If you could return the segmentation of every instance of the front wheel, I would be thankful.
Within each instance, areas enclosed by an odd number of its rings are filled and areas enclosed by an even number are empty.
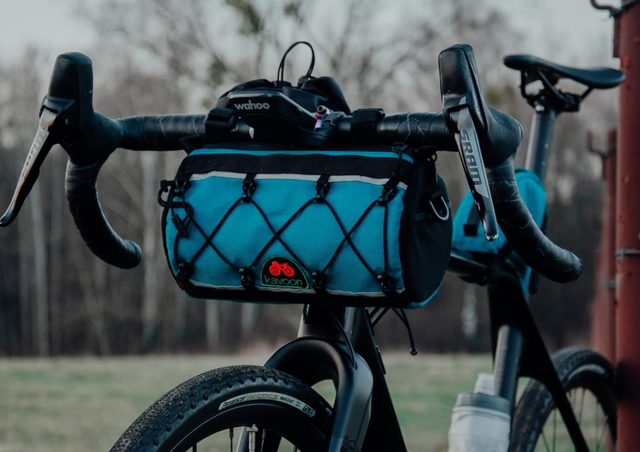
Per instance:
[[[210,371],[193,378],[167,393],[144,412],[127,430],[113,447],[112,452],[219,451],[230,451],[273,452],[281,450],[319,452],[325,449],[331,426],[331,408],[317,393],[294,377],[279,371],[256,366],[234,366]]]
[[[572,348],[563,350],[554,355],[553,361],[590,451],[600,451],[615,450],[616,438],[616,401],[613,384],[614,375],[612,366],[604,357],[590,350]],[[511,438],[510,452],[567,451],[576,451],[567,430],[548,390],[539,382],[532,380],[525,390],[516,408]]]

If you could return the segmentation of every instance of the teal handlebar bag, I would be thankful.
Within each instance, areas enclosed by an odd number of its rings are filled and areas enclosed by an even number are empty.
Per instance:
[[[417,161],[404,146],[398,148],[380,147],[325,150],[301,150],[286,148],[265,149],[265,144],[234,144],[202,147],[194,150],[183,160],[174,181],[162,181],[160,202],[163,207],[163,238],[169,266],[179,286],[190,296],[248,302],[314,303],[347,306],[421,307],[437,293],[446,269],[451,249],[452,225],[449,202],[443,180],[437,175],[433,158],[425,157]]]

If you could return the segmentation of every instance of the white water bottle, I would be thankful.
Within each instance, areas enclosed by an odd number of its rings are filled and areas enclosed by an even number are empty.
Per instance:
[[[479,373],[475,384],[474,393],[483,393],[493,395],[495,395],[494,384],[494,375],[490,373]]]
[[[507,452],[509,445],[510,421],[510,402],[506,399],[493,395],[493,374],[479,374],[476,383],[475,392],[462,393],[458,395],[457,401],[453,411],[451,425],[449,432],[449,447],[448,452]]]

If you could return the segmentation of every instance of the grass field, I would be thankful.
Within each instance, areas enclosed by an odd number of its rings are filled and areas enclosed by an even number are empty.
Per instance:
[[[99,359],[95,358],[32,359],[0,359],[0,452],[41,452],[108,451],[121,434],[143,410],[163,394],[184,380],[212,368],[242,363],[261,364],[266,356],[245,355],[241,356],[153,356]],[[449,355],[420,355],[413,357],[407,355],[389,355],[385,359],[389,384],[408,447],[410,451],[446,451],[446,440],[451,412],[457,393],[472,390],[477,373],[491,371],[489,356]]]

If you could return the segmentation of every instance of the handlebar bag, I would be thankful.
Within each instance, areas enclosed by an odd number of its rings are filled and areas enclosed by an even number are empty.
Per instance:
[[[433,155],[416,160],[406,147],[372,147],[328,150],[300,150],[256,143],[246,144],[212,145],[193,150],[183,161],[174,181],[162,181],[160,202],[163,207],[163,233],[165,250],[170,268],[179,286],[192,297],[252,302],[316,303],[346,306],[421,307],[438,292],[450,256],[452,232],[449,201],[443,181],[436,173]]]
[[[499,236],[497,240],[489,242],[485,239],[479,217],[470,192],[468,192],[461,202],[456,212],[453,222],[453,250],[458,253],[499,266],[505,265],[515,271],[521,282],[524,291],[528,292],[531,276],[531,270],[511,249],[503,233],[499,230]],[[546,194],[543,184],[535,173],[524,168],[517,168],[515,172],[517,185],[522,198],[538,227],[543,228],[546,209]]]

